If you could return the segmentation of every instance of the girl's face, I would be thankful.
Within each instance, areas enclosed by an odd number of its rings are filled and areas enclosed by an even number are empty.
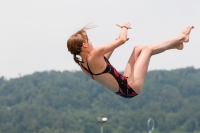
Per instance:
[[[93,46],[91,41],[89,39],[87,40],[83,43],[82,48],[83,48],[87,51],[89,51],[89,52],[93,50]]]
[[[91,48],[93,48],[92,42],[91,42],[89,38],[88,43]]]

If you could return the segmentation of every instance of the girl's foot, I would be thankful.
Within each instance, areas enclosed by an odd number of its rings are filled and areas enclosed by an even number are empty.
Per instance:
[[[181,40],[184,42],[189,42],[189,36],[191,31],[194,27],[195,26],[191,25],[189,26],[183,30],[181,34],[182,38]]]

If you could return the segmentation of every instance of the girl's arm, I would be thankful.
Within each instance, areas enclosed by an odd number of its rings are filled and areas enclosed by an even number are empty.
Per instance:
[[[114,50],[111,51],[104,55],[108,60],[111,56]]]
[[[95,53],[97,54],[94,54],[98,56],[103,55],[107,55],[105,56],[110,57],[115,48],[119,47],[120,46],[126,42],[129,38],[127,38],[127,32],[130,27],[130,23],[126,23],[124,24],[119,25],[118,23],[118,26],[122,28],[121,32],[120,33],[119,38],[112,42],[106,45],[101,46],[95,49]]]
[[[111,56],[114,50],[113,50],[109,52],[104,55],[108,60]],[[130,39],[128,38],[125,40],[128,41]],[[116,41],[118,39],[117,37]]]

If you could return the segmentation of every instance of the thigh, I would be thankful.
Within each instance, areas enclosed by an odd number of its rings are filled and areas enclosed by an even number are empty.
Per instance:
[[[128,61],[124,72],[124,76],[129,77],[130,77],[130,76],[134,69],[134,65],[141,52],[141,51],[144,46],[145,45],[137,45],[139,46],[135,46]]]
[[[137,60],[134,65],[134,68],[131,73],[129,78],[128,79],[128,83],[136,92],[137,93],[141,92],[141,91],[143,87],[145,77],[147,72],[150,59],[152,51],[149,47],[144,47],[141,52]]]

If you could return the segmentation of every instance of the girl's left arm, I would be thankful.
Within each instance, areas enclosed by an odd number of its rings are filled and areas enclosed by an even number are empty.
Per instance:
[[[104,55],[108,60],[111,56],[114,50],[111,51]]]
[[[109,52],[104,55],[108,60],[111,56],[114,50],[113,50]],[[125,40],[128,41],[130,39],[128,38]],[[118,39],[117,37],[116,41]]]

